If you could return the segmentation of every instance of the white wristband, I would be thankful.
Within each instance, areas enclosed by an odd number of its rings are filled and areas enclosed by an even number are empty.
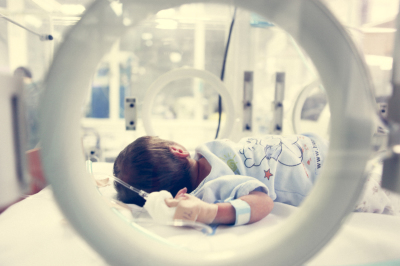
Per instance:
[[[250,205],[246,202],[240,199],[236,199],[236,200],[229,201],[235,209],[236,215],[236,220],[234,225],[242,225],[247,223],[250,221],[251,211]]]

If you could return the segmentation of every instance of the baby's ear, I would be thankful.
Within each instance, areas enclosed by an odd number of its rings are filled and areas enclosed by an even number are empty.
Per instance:
[[[169,148],[171,152],[174,156],[176,156],[180,158],[186,158],[190,156],[189,152],[185,149],[182,147],[178,145],[170,145]]]

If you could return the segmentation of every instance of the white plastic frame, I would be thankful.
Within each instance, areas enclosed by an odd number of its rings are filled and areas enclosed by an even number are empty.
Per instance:
[[[227,118],[222,128],[218,138],[227,138],[231,135],[235,119],[235,110],[233,101],[223,82],[216,76],[208,71],[186,67],[185,68],[175,69],[168,72],[160,76],[157,80],[153,82],[147,90],[145,98],[143,102],[142,111],[142,115],[143,123],[146,133],[151,136],[156,135],[153,129],[151,117],[151,112],[154,100],[158,93],[168,84],[173,81],[188,78],[199,78],[210,84],[221,96],[224,106],[226,109]]]
[[[337,231],[346,215],[351,212],[361,191],[363,180],[362,173],[369,155],[372,132],[371,114],[372,106],[371,84],[364,64],[349,36],[327,8],[317,0],[290,0],[206,1],[216,3],[234,4],[264,16],[290,33],[305,50],[314,62],[327,93],[330,105],[332,126],[329,153],[321,175],[309,197],[305,200],[300,210],[293,215],[264,241],[258,241],[253,245],[220,252],[192,252],[169,246],[152,238],[140,231],[132,229],[103,204],[86,173],[79,132],[82,105],[91,76],[104,53],[108,51],[115,40],[124,33],[123,19],[125,14],[135,14],[129,18],[133,25],[159,10],[187,4],[186,0],[170,0],[122,1],[124,14],[113,13],[109,0],[97,0],[77,24],[73,27],[58,50],[45,82],[46,90],[42,98],[41,119],[42,158],[46,177],[52,185],[56,199],[69,221],[88,243],[112,265],[275,265],[301,265],[326,244]]]

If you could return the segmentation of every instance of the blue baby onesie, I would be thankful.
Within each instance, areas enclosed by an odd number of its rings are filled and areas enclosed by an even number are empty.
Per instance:
[[[268,136],[244,138],[236,143],[229,140],[215,140],[204,144],[197,147],[194,159],[198,159],[202,156],[211,164],[211,172],[191,194],[209,203],[222,202],[227,202],[245,195],[254,190],[265,192],[275,201],[298,206],[311,190],[321,170],[328,144],[315,135],[293,135],[289,136],[267,135]]]

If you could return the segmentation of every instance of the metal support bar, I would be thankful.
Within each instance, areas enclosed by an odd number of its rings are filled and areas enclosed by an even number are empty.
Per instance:
[[[244,75],[243,96],[243,131],[252,131],[252,120],[253,114],[252,116],[253,103],[252,105],[253,97],[253,72],[251,71],[245,71]]]
[[[125,100],[124,112],[125,118],[125,122],[126,130],[136,130],[137,118],[136,98],[128,97],[126,97]]]
[[[51,35],[44,34],[40,34],[36,32],[29,29],[13,20],[1,14],[0,13],[0,17],[22,28],[33,34],[37,35],[40,39],[41,41],[45,41],[49,40],[49,41],[53,40],[53,36]]]
[[[273,121],[272,132],[275,134],[280,134],[282,133],[283,121],[283,114],[284,108],[283,103],[284,99],[285,83],[285,73],[283,72],[277,72],[276,75],[275,96],[275,98],[273,104]]]

